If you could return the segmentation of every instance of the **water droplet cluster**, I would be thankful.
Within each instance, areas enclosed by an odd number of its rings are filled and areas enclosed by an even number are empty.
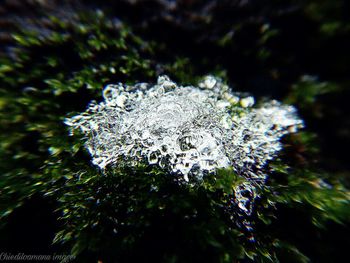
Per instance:
[[[86,146],[92,156],[93,163],[103,169],[109,166],[117,165],[121,162],[135,163],[140,162],[156,165],[170,173],[181,175],[186,182],[191,179],[200,180],[208,173],[214,173],[219,168],[232,167],[235,172],[251,183],[236,187],[236,197],[241,196],[239,207],[248,214],[251,210],[249,202],[251,198],[244,193],[250,193],[253,197],[255,187],[266,179],[264,174],[259,170],[265,165],[267,161],[272,159],[281,148],[280,138],[287,133],[296,131],[298,127],[302,127],[302,121],[297,117],[295,107],[283,105],[274,100],[259,107],[253,107],[255,102],[253,97],[231,92],[229,87],[213,76],[207,76],[199,83],[198,87],[190,86],[179,86],[166,76],[160,76],[156,85],[141,83],[131,86],[120,84],[106,86],[103,92],[104,101],[98,104],[94,102],[90,104],[87,110],[82,114],[66,119],[65,123],[74,129],[80,129],[86,138]]]

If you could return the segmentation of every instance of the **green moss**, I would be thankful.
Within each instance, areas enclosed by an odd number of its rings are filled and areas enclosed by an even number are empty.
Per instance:
[[[5,222],[11,213],[36,194],[50,200],[54,209],[60,213],[61,230],[57,233],[54,242],[65,247],[75,255],[93,252],[101,259],[128,260],[132,250],[134,255],[144,253],[155,261],[170,262],[198,261],[202,259],[215,262],[237,262],[241,260],[260,262],[275,262],[279,258],[291,256],[293,262],[307,262],[307,258],[299,249],[296,240],[284,240],[281,234],[290,226],[286,224],[275,225],[275,208],[280,206],[305,212],[307,216],[305,220],[316,228],[323,228],[330,220],[338,223],[349,222],[349,193],[334,175],[323,172],[315,172],[315,168],[311,163],[301,167],[289,156],[282,161],[269,164],[273,171],[269,176],[268,187],[259,189],[260,201],[251,220],[255,230],[251,232],[238,228],[234,221],[239,215],[232,213],[230,202],[232,188],[240,179],[230,170],[220,170],[217,177],[206,177],[202,185],[191,187],[179,184],[161,171],[154,168],[141,166],[131,169],[122,165],[110,174],[104,175],[90,164],[89,157],[79,137],[71,137],[63,122],[64,118],[84,109],[89,101],[100,99],[102,87],[108,83],[124,82],[129,83],[154,81],[160,70],[182,83],[194,84],[198,79],[203,65],[192,64],[192,58],[181,55],[169,61],[160,55],[171,53],[167,46],[142,39],[134,34],[132,28],[125,24],[114,24],[102,12],[78,13],[73,23],[51,16],[49,34],[43,34],[41,27],[30,30],[17,30],[13,37],[14,57],[0,57],[0,117],[1,121],[0,144],[0,184],[1,194],[0,199],[1,223]],[[318,96],[336,90],[336,86],[305,77],[293,86],[287,101],[308,110],[315,104]],[[318,154],[318,148],[313,142],[315,134],[305,132],[286,140],[292,145],[305,146],[311,156]],[[260,56],[264,60],[271,54],[264,44],[279,32],[265,28],[260,41]],[[219,65],[210,65],[211,72],[226,79],[228,73]],[[232,41],[232,35],[223,35],[218,45],[229,46]],[[147,248],[155,247],[154,251],[144,251],[145,243]],[[202,62],[206,66],[211,62],[203,58]]]

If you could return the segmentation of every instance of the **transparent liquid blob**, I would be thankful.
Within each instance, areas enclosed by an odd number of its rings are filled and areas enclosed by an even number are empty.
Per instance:
[[[283,105],[276,101],[266,103],[254,109],[254,97],[241,96],[237,93],[230,92],[228,86],[213,76],[207,76],[197,87],[191,86],[179,86],[166,76],[160,76],[156,85],[141,83],[131,86],[127,86],[120,84],[106,86],[103,92],[104,102],[90,104],[86,112],[68,119],[64,122],[75,129],[80,129],[86,138],[85,144],[91,155],[93,163],[103,169],[109,166],[117,165],[122,160],[130,163],[145,162],[151,165],[156,165],[172,174],[180,174],[186,182],[190,179],[201,180],[207,173],[214,173],[219,168],[232,167],[235,172],[250,182],[236,188],[236,197],[243,191],[251,192],[266,179],[264,173],[259,171],[268,161],[272,159],[281,148],[280,138],[287,133],[294,132],[303,125],[302,121],[297,117],[295,107]],[[243,196],[239,208],[248,213],[252,210],[245,204],[250,200]]]

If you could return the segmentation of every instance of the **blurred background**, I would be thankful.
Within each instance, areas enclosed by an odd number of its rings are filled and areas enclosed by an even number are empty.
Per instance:
[[[38,192],[45,191],[60,180],[52,171],[63,172],[64,154],[68,153],[59,147],[70,143],[65,130],[60,123],[68,113],[82,111],[92,99],[101,99],[101,88],[108,83],[154,82],[159,74],[165,74],[182,84],[194,84],[202,75],[213,74],[222,78],[236,91],[250,93],[260,99],[277,99],[296,106],[305,123],[305,132],[285,141],[287,146],[281,157],[291,166],[326,174],[329,181],[335,180],[346,188],[350,188],[350,112],[349,108],[350,90],[350,2],[343,0],[225,0],[218,1],[177,0],[64,1],[44,0],[1,0],[0,5],[0,48],[1,168],[3,173],[1,195],[2,223],[6,224],[0,231],[0,251],[46,254],[59,251],[63,248],[50,244],[61,225],[57,220],[61,212],[56,208],[53,200],[43,198]],[[341,225],[330,223],[324,233],[315,232],[304,223],[302,214],[296,215],[282,209],[279,215],[285,227],[284,235],[299,244],[302,252],[314,262],[336,262],[346,255],[349,244],[349,223]],[[82,154],[74,157],[89,163],[88,157]],[[46,173],[50,174],[50,179],[40,179]],[[299,229],[299,236],[292,236],[295,229]]]

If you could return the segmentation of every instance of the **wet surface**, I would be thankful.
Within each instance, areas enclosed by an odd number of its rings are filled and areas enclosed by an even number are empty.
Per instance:
[[[264,104],[259,107],[253,107],[255,102],[253,97],[249,96],[240,97],[240,93],[230,93],[228,86],[213,76],[207,76],[197,87],[189,86],[179,86],[165,76],[160,76],[157,84],[151,87],[147,84],[139,84],[135,86],[109,85],[103,91],[104,101],[98,104],[92,103],[86,112],[66,120],[66,124],[81,130],[86,137],[86,146],[92,156],[93,163],[103,169],[116,165],[122,160],[128,162],[132,165],[142,161],[152,165],[156,165],[172,174],[180,174],[186,182],[200,181],[207,173],[215,173],[217,169],[222,168],[232,167],[235,173],[245,178],[247,182],[235,188],[237,201],[241,209],[248,215],[251,211],[251,202],[255,195],[255,188],[264,183],[266,176],[262,169],[267,161],[272,159],[281,148],[280,138],[287,133],[294,132],[304,123],[297,117],[295,107],[283,105],[276,101],[272,101]]]

